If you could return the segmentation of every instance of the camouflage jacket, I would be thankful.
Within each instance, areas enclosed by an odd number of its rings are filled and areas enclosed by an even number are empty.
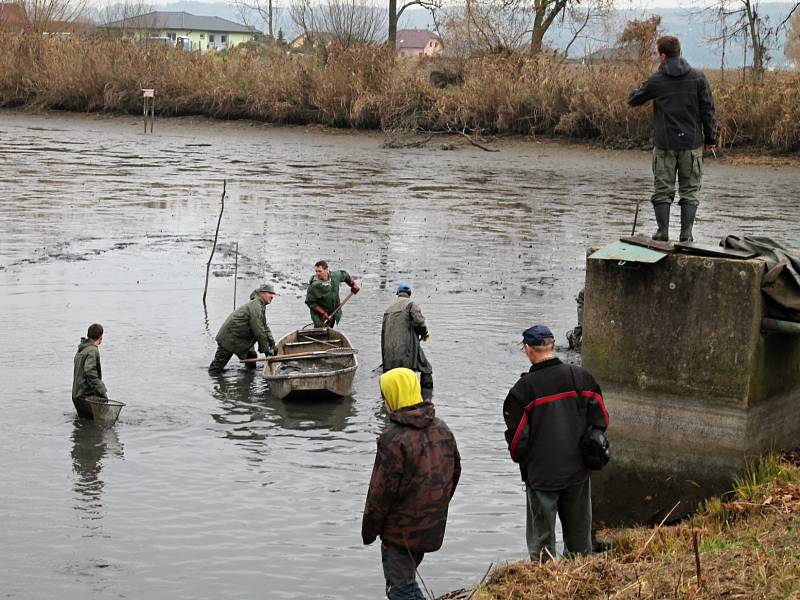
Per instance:
[[[444,537],[448,508],[461,474],[460,456],[454,436],[444,422],[436,418],[433,404],[425,402],[390,413],[388,426],[378,439],[377,452],[362,520],[362,539],[365,544],[371,544],[379,535],[383,542],[407,548],[413,552],[431,552],[440,548]]]

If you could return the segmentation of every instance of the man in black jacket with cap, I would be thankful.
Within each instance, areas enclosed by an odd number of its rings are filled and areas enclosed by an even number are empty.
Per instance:
[[[714,101],[708,81],[703,73],[694,69],[681,56],[680,42],[676,37],[666,36],[657,40],[657,49],[661,63],[656,73],[630,94],[628,101],[629,106],[640,106],[653,99],[654,154],[653,159],[654,189],[652,198],[658,229],[653,236],[654,240],[665,241],[669,239],[669,220],[671,203],[674,199],[676,174],[679,184],[681,215],[680,242],[693,242],[692,229],[701,194],[703,171],[703,145],[713,152],[717,141]]]
[[[571,555],[591,553],[591,528],[592,516],[590,476],[580,449],[580,439],[589,429],[606,430],[608,418],[600,388],[591,374],[583,368],[564,364],[554,356],[555,341],[551,330],[544,325],[536,325],[523,332],[523,347],[532,366],[511,389],[503,405],[503,414],[507,428],[505,435],[512,459],[519,464],[522,478],[526,484],[527,506],[526,533],[528,550],[531,560],[547,560],[555,557],[555,518],[557,513],[561,522],[566,552]]]

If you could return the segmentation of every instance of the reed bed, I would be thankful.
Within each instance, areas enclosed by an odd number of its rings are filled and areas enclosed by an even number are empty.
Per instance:
[[[332,48],[326,57],[288,56],[280,52],[235,50],[223,54],[191,54],[160,46],[141,46],[122,39],[97,38],[63,40],[23,34],[6,36],[0,43],[0,106],[92,112],[140,113],[142,87],[157,89],[156,112],[161,115],[203,115],[226,119],[243,118],[277,123],[320,124],[334,127],[402,131],[456,131],[469,133],[539,135],[597,140],[611,147],[645,147],[650,141],[650,109],[630,109],[626,103],[628,92],[640,82],[648,70],[635,65],[588,66],[565,64],[548,56],[504,55],[472,58],[455,64],[444,59],[411,64],[395,60],[379,47]],[[800,150],[800,74],[769,72],[763,85],[744,84],[738,74],[728,72],[723,83],[717,73],[709,72],[717,101],[722,145],[729,148],[745,146],[764,153],[788,153]],[[430,71],[456,69],[464,83],[439,90],[429,85]]]

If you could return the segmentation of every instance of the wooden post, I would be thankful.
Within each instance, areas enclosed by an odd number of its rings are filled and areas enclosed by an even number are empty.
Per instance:
[[[143,96],[144,133],[147,134],[148,112],[150,113],[150,133],[153,134],[155,96],[155,90],[148,88],[142,88]]]

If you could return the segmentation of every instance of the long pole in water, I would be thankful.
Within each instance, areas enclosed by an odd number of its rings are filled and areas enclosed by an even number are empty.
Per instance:
[[[640,205],[641,196],[640,195],[637,199],[637,200],[634,218],[631,234],[632,237],[635,236],[636,226],[637,226],[638,216]]]
[[[235,244],[235,267],[234,284],[234,288],[233,307],[235,310],[236,306],[236,295],[237,287],[238,265],[238,240]]]
[[[223,189],[221,199],[221,206],[210,256],[207,265],[206,269],[205,282],[203,296],[203,303],[205,307],[206,302],[207,290],[209,277],[210,267],[214,254],[216,248],[221,220],[224,212],[224,201],[226,193],[226,180],[223,180]]]

